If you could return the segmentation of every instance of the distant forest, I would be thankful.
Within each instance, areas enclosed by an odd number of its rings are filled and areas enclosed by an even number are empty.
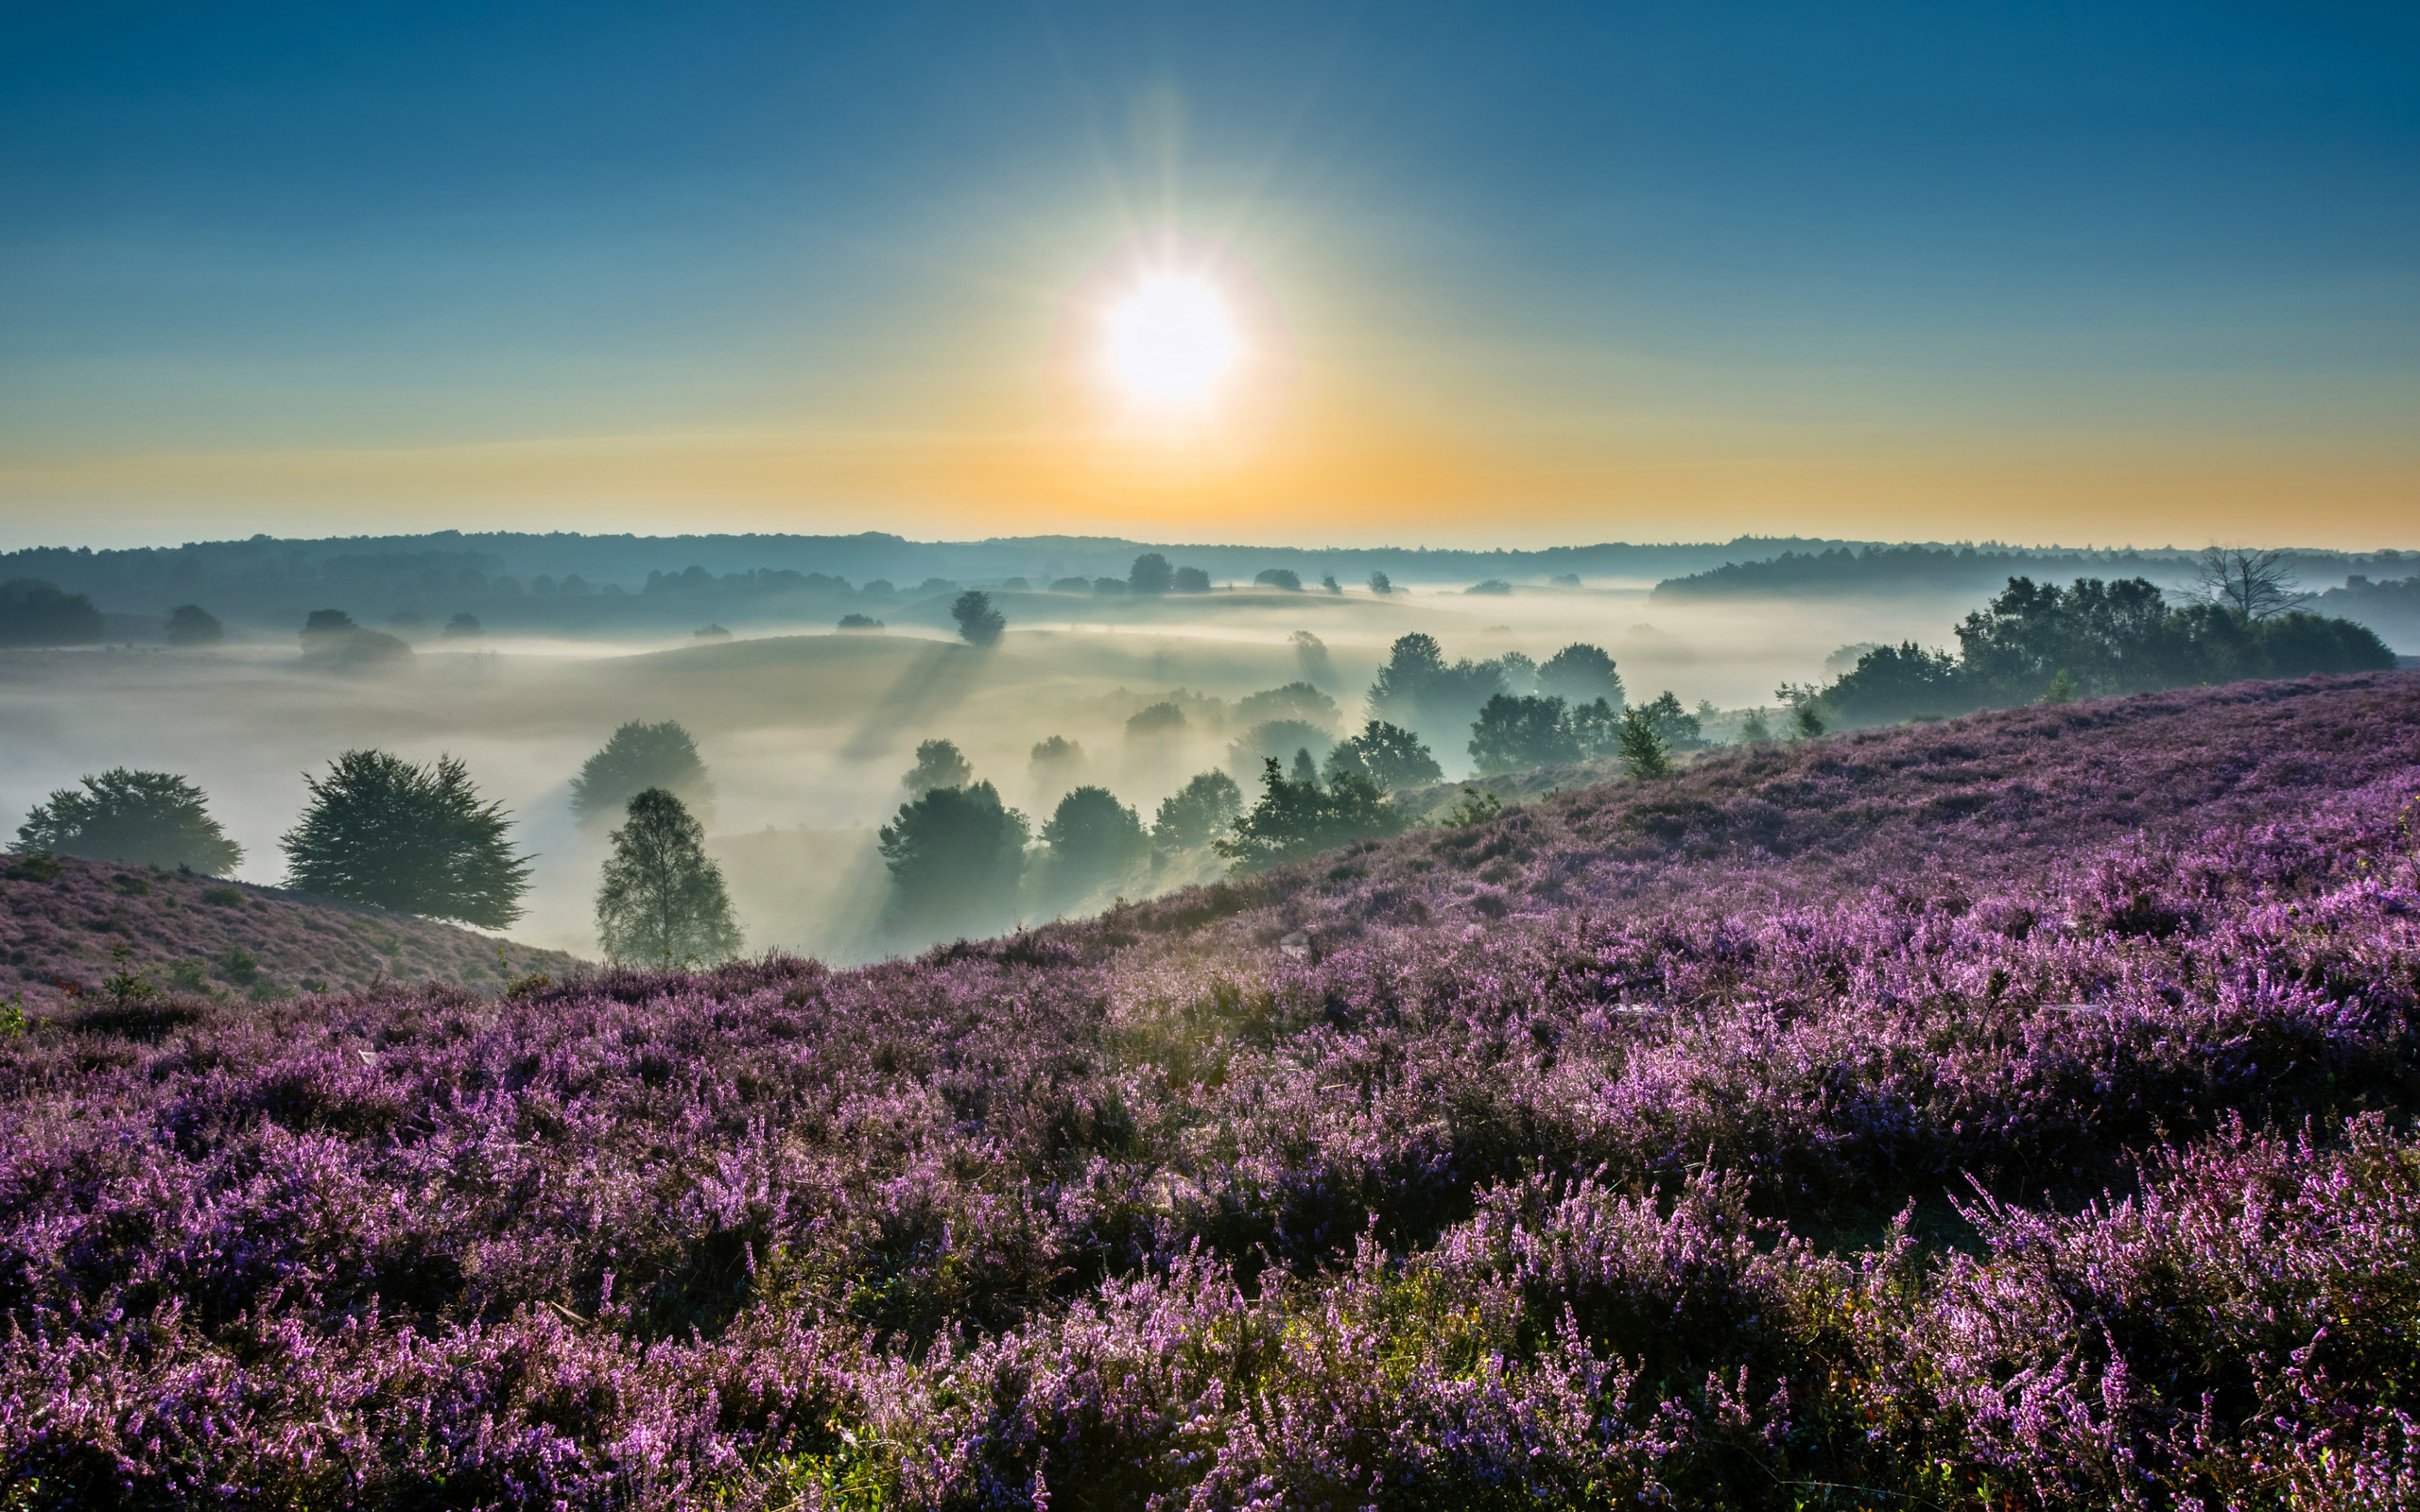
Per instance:
[[[1887,594],[1962,594],[1994,591],[2014,575],[2050,579],[2071,576],[2141,576],[2169,586],[2189,577],[2195,553],[2179,550],[2068,551],[1965,546],[1847,544],[1812,551],[1786,548],[1767,558],[1728,561],[1721,566],[1658,582],[1651,597],[1656,603],[1762,597],[1810,597]],[[2420,571],[2420,553],[2387,550],[2368,555],[2300,550],[2287,554],[2287,565],[2308,585],[2357,572]],[[2353,614],[2352,606],[2331,607],[2328,613]]]
[[[407,628],[417,617],[437,625],[466,612],[488,627],[579,634],[677,627],[699,618],[769,622],[862,612],[881,615],[968,586],[1024,593],[1125,580],[1138,556],[1154,551],[1219,583],[1297,585],[1339,578],[1359,591],[1374,576],[1413,584],[1589,576],[1642,583],[1750,555],[1824,548],[1829,541],[1795,539],[1679,545],[1597,544],[1520,553],[1386,548],[1319,550],[1227,544],[1172,545],[1098,537],[1036,537],[924,542],[888,534],[645,536],[444,531],[414,536],[244,540],[116,550],[41,546],[0,555],[0,581],[40,582],[86,600],[112,618],[164,615],[173,605],[198,603],[235,624],[290,632],[311,610],[340,607],[360,620]],[[139,625],[112,624],[112,637],[141,638]],[[943,623],[945,603],[923,618]]]
[[[2183,580],[2191,552],[2100,552],[1745,538],[1714,544],[1592,544],[1525,552],[1381,548],[1318,550],[1229,544],[1163,545],[1114,538],[1056,536],[924,542],[887,534],[644,536],[445,532],[413,536],[247,540],[118,550],[46,547],[0,554],[0,644],[158,640],[170,609],[193,604],[241,630],[290,635],[316,610],[342,610],[359,623],[408,635],[461,622],[493,632],[605,635],[816,621],[947,627],[950,597],[967,586],[993,591],[1016,620],[1063,613],[1063,599],[1019,606],[1019,594],[1121,592],[1139,556],[1159,553],[1183,579],[1270,592],[1350,592],[1478,584],[1468,592],[1575,592],[1585,586],[1653,584],[1656,602],[1925,593],[1985,596],[2011,576],[2143,576],[2164,583]],[[2420,646],[2420,551],[2365,555],[2297,551],[2290,559],[2308,589],[2338,579],[2312,607],[2371,624],[2396,644]]]

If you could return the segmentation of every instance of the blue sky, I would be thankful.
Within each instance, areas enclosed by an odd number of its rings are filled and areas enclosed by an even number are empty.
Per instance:
[[[15,17],[0,72],[0,536],[22,541],[179,539],[327,524],[842,529],[1176,528],[1288,539],[1490,541],[1720,536],[1740,529],[2049,540],[2290,536],[2341,545],[2419,544],[2420,13],[2351,8],[1580,6],[88,7]],[[1077,377],[1090,307],[1141,262],[1171,254],[1212,271],[1270,357],[1226,432],[1146,456],[1107,437]]]

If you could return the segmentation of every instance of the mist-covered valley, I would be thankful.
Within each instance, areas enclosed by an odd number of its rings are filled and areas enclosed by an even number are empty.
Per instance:
[[[1373,677],[1401,635],[1433,635],[1448,660],[1544,662],[1573,642],[1607,650],[1634,700],[1671,690],[1685,706],[1739,713],[1772,704],[1778,684],[1817,681],[1839,647],[1912,638],[1937,643],[1967,604],[1929,593],[1867,602],[1650,603],[1650,585],[1547,585],[1475,593],[1461,581],[1299,590],[1251,584],[1170,595],[993,590],[1008,627],[995,645],[977,648],[944,628],[952,583],[888,613],[880,629],[838,630],[833,619],[639,638],[442,631],[361,615],[413,644],[410,655],[342,668],[305,655],[298,634],[236,621],[218,644],[182,648],[142,644],[0,651],[0,691],[9,711],[0,822],[12,830],[44,795],[112,766],[177,772],[199,785],[244,857],[234,876],[274,884],[285,871],[279,842],[309,798],[305,781],[349,748],[376,747],[420,763],[446,752],[463,759],[483,796],[501,800],[534,865],[516,938],[593,956],[598,947],[591,910],[609,826],[575,822],[570,786],[582,765],[627,721],[677,721],[695,740],[714,790],[700,811],[750,951],[776,947],[838,962],[879,957],[930,942],[885,912],[890,891],[874,835],[911,794],[902,783],[923,742],[946,739],[1038,832],[1062,796],[1080,783],[1105,786],[1144,819],[1197,773],[1223,769],[1250,794],[1259,761],[1232,747],[1273,713],[1305,714],[1331,740],[1360,727]],[[1220,865],[1208,854],[1123,874],[1092,897],[1020,900],[1019,920],[1206,878]],[[1448,779],[1471,772],[1466,730],[1422,731]],[[1302,703],[1253,698],[1307,681],[1321,696]]]

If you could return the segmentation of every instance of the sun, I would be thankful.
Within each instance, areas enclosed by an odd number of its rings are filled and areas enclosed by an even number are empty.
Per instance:
[[[1213,399],[1239,363],[1244,350],[1226,304],[1213,285],[1195,276],[1162,273],[1150,275],[1106,311],[1104,321],[1103,363],[1109,383],[1130,402],[1157,411],[1177,412],[1201,409]]]

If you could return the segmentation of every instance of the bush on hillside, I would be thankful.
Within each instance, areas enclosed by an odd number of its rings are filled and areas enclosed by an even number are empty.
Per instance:
[[[240,864],[244,850],[226,836],[217,821],[207,813],[205,795],[190,782],[172,774],[117,768],[82,779],[82,790],[60,789],[30,810],[15,839],[19,850],[91,857],[170,869],[186,868],[206,876],[224,875]]]

